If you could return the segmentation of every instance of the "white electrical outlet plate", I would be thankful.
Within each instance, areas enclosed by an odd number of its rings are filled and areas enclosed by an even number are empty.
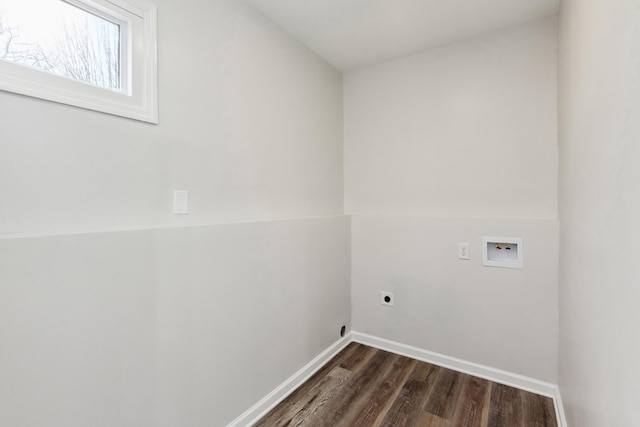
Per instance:
[[[389,292],[381,292],[381,303],[382,305],[393,306],[394,304],[394,294]]]
[[[458,257],[459,259],[468,260],[470,259],[470,250],[469,243],[459,243],[458,246]]]

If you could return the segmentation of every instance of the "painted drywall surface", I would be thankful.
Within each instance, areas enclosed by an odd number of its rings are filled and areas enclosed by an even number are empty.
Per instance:
[[[345,74],[344,80],[345,116],[345,212],[352,214],[409,214],[439,217],[557,219],[556,52],[556,20],[550,18],[520,27]]]
[[[340,326],[350,327],[349,262],[349,218],[276,221],[131,232],[87,234],[37,238],[0,240],[0,402],[0,425],[16,427],[57,426],[222,426],[234,419],[339,338]]]
[[[637,425],[640,418],[640,364],[639,324],[640,276],[634,249],[640,239],[640,168],[640,119],[640,11],[637,2],[627,0],[601,1],[593,0],[581,1],[563,0],[560,16],[559,118],[561,253],[560,286],[560,386],[569,424],[582,427]]]
[[[154,232],[138,232],[0,240],[0,390],[0,425],[21,427],[50,426],[132,426],[153,425],[154,410],[155,364],[154,335],[156,319],[155,256]]]
[[[342,324],[350,328],[349,249],[349,218],[288,221],[212,228],[204,232],[196,229],[186,235],[180,232],[164,233],[159,244],[167,249],[159,260],[158,310],[161,315],[158,326],[159,381],[163,386],[158,397],[157,426],[196,425],[226,425],[337,340]],[[190,272],[185,279],[183,271]]]
[[[420,217],[374,216],[357,215],[352,217],[352,321],[354,330],[393,340],[446,355],[554,383],[557,379],[558,298],[557,293],[558,258],[558,222],[478,219],[432,219]],[[522,270],[482,266],[482,236],[522,237],[524,246],[524,266]],[[458,260],[457,249],[460,242],[470,243],[470,260]],[[394,307],[381,305],[380,291],[393,292],[395,299]]]
[[[181,225],[207,224],[241,220],[342,214],[342,78],[340,73],[243,2],[232,0],[202,1],[157,0],[159,21],[158,54],[160,124],[156,126],[21,96],[0,92],[0,234],[20,235],[149,228]],[[190,215],[172,216],[172,198],[174,189],[190,191]]]
[[[0,378],[0,426],[219,426],[227,424],[336,340],[341,324],[349,325],[349,220],[342,215],[342,75],[246,4],[235,0],[157,0],[159,20],[158,55],[160,122],[157,126],[12,94],[0,92]],[[173,191],[189,190],[189,215],[175,216],[171,213]],[[242,224],[190,227],[194,225],[246,221]],[[327,216],[327,218],[272,221],[265,220]]]

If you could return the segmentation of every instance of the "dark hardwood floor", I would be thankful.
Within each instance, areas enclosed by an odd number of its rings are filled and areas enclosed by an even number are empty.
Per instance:
[[[303,426],[349,427],[354,426],[369,427],[374,426],[397,427],[415,426],[426,427],[557,427],[552,399],[437,366],[355,343],[351,343],[319,371],[253,426],[267,427],[276,426],[290,427]]]

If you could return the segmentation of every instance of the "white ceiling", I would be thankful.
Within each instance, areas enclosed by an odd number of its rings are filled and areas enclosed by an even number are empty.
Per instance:
[[[245,0],[340,70],[347,71],[364,67],[470,37],[503,29],[558,12],[559,0]]]

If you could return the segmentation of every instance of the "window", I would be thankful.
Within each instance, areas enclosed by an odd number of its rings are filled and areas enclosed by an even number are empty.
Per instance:
[[[146,0],[0,0],[0,89],[153,123],[157,123],[156,35],[156,6]]]

